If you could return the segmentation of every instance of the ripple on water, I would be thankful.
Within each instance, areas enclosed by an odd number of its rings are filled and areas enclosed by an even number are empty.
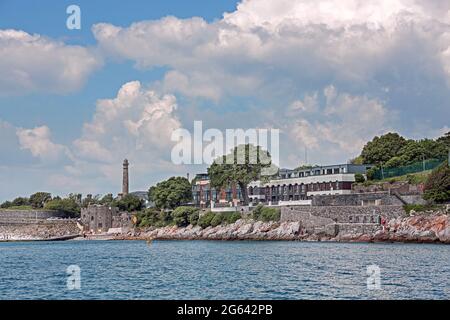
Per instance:
[[[0,243],[0,299],[449,299],[450,271],[448,264],[450,256],[450,247],[442,245],[386,244],[308,243],[298,242],[253,242],[249,241],[233,242],[199,241],[154,241],[150,247],[144,241],[74,241],[67,242]],[[66,267],[75,263],[81,267],[81,290],[69,291],[66,287],[67,276]],[[381,290],[368,290],[366,285],[367,277],[367,265],[377,264],[381,270]]]

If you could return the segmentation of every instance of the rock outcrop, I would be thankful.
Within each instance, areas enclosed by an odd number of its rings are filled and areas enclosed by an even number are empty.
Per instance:
[[[340,226],[328,226],[331,228],[321,228],[313,229],[302,226],[300,222],[265,222],[242,219],[233,224],[210,227],[203,229],[198,226],[190,226],[183,228],[173,226],[161,228],[152,228],[140,230],[127,236],[121,236],[120,239],[133,239],[194,240],[293,240],[316,241],[343,241],[376,242],[382,241],[395,242],[431,242],[450,243],[450,217],[445,214],[435,214],[391,219],[384,228],[380,225],[372,224],[359,224]],[[333,234],[335,229],[338,234]]]
[[[322,226],[314,226],[297,221],[273,222],[266,222],[243,219],[231,224],[205,228],[190,225],[184,228],[170,226],[161,228],[131,229],[128,233],[119,235],[108,235],[103,237],[86,236],[85,239],[132,240],[142,239],[185,240],[287,240],[320,241],[361,242],[405,242],[428,243],[450,243],[450,215],[442,212],[436,212],[414,216],[394,218],[388,221],[384,227],[378,224],[370,223],[339,223]],[[79,234],[79,230],[75,221],[15,225],[0,225],[0,241],[23,240],[45,240]]]

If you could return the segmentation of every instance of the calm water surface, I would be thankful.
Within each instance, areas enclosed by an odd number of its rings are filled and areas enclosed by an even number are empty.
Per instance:
[[[450,299],[450,246],[417,244],[355,244],[333,243],[277,242],[154,241],[150,246],[144,241],[71,241],[57,242],[0,243],[0,299]],[[367,290],[367,265],[377,264],[381,269],[381,290]],[[68,265],[78,265],[81,269],[81,290],[67,290]]]

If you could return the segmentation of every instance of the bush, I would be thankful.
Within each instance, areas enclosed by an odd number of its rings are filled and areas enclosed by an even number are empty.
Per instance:
[[[274,221],[279,221],[280,219],[280,213],[279,209],[266,207],[260,204],[252,211],[252,216],[254,220],[265,221],[263,222]]]
[[[259,220],[261,215],[262,209],[265,207],[261,204],[259,204],[253,209],[252,214],[252,218],[255,220]]]
[[[223,223],[225,217],[224,214],[220,213],[217,214],[215,214],[211,221],[210,225],[213,227],[215,227]]]
[[[425,186],[424,199],[434,202],[438,203],[442,203],[450,201],[450,168],[447,160],[442,165],[433,170],[426,181]]]
[[[413,210],[416,212],[422,212],[430,210],[437,210],[442,208],[438,205],[432,205],[428,204],[424,205],[420,204],[407,204],[403,206],[403,207],[407,214],[411,214],[409,213]]]
[[[204,214],[199,218],[198,223],[199,226],[204,229],[211,225],[211,222],[215,215],[215,214],[210,211],[208,211],[208,212]]]
[[[196,211],[192,213],[189,217],[189,223],[194,226],[197,225],[199,218],[199,212],[197,209]]]
[[[197,221],[198,219],[198,211],[196,208],[183,206],[175,209],[172,213],[173,220],[175,224],[179,227],[185,227],[189,225],[191,221],[191,216],[195,215],[196,212],[197,214]],[[195,221],[195,217],[193,217],[192,221]]]
[[[173,223],[173,219],[171,213],[167,211],[161,210],[158,215],[158,219],[156,223],[155,224],[156,227],[164,227],[172,224]]]
[[[355,182],[360,183],[366,182],[365,181],[364,175],[360,173],[356,173],[355,176]]]
[[[374,180],[375,176],[374,178],[376,171],[377,173],[378,168],[377,167],[373,167],[369,169],[368,169],[366,173],[367,179],[370,180]]]
[[[160,213],[159,210],[152,209],[148,209],[143,212],[137,214],[137,221],[136,225],[140,227],[144,227],[155,226],[158,221],[159,223],[159,217]]]
[[[234,212],[234,213],[227,215],[226,220],[226,221],[228,224],[232,224],[236,222],[237,221],[242,218],[240,213],[238,212]]]
[[[265,222],[272,221],[279,221],[280,219],[280,212],[278,209],[270,208],[264,207],[266,208],[263,208],[261,216],[261,220]]]

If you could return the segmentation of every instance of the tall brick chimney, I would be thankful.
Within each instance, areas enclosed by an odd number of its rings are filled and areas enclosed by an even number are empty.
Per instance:
[[[128,194],[129,192],[129,178],[128,169],[129,163],[127,159],[125,159],[123,163],[123,175],[122,192],[122,196],[124,196]]]

